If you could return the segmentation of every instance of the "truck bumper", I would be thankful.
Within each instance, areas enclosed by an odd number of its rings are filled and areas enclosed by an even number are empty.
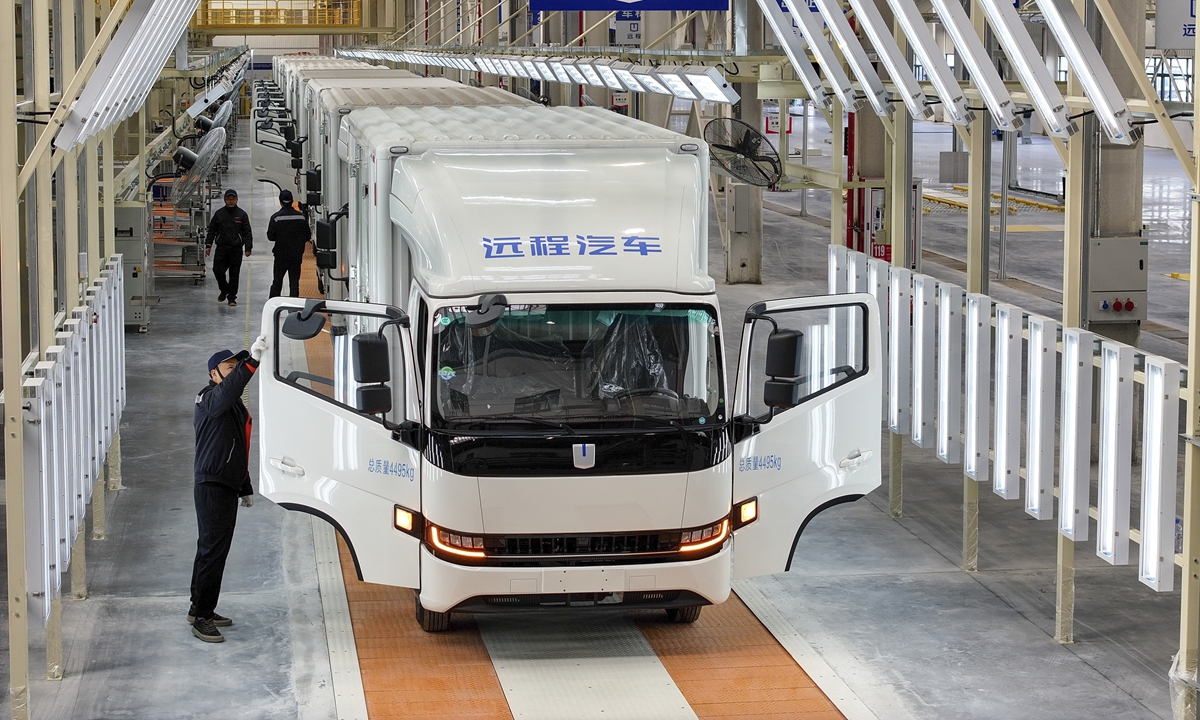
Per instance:
[[[669,563],[581,567],[539,567],[517,568],[475,567],[454,564],[439,559],[422,546],[420,601],[425,610],[440,612],[458,609],[472,612],[553,606],[595,605],[599,607],[663,607],[723,602],[730,593],[730,560],[732,543],[728,543],[719,553],[701,560]]]

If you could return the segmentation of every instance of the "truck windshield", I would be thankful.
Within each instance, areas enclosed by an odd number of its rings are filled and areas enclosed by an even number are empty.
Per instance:
[[[498,322],[482,331],[466,328],[466,307],[441,307],[432,317],[432,398],[434,426],[455,430],[480,430],[515,427],[542,433],[557,427],[573,428],[632,426],[698,425],[724,422],[725,413],[718,327],[714,308],[704,305],[658,304],[596,306],[550,305],[509,306]]]

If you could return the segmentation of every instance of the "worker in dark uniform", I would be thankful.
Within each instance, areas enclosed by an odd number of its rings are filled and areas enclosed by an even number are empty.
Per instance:
[[[196,395],[194,414],[195,440],[194,478],[194,496],[198,529],[198,540],[191,584],[191,605],[187,617],[194,635],[205,642],[223,642],[224,638],[217,628],[231,626],[233,621],[216,613],[226,560],[232,541],[239,502],[244,508],[253,506],[253,491],[249,471],[249,457],[252,419],[241,399],[243,391],[253,376],[268,345],[267,337],[261,335],[247,352],[219,351],[210,357],[208,363],[210,383]]]
[[[281,294],[284,275],[288,275],[290,296],[300,297],[300,274],[303,257],[311,234],[307,217],[303,212],[294,207],[291,190],[284,189],[279,194],[281,209],[271,217],[267,231],[267,239],[273,243],[274,265],[273,280],[268,297],[274,298]]]
[[[213,273],[217,280],[220,291],[218,302],[228,300],[229,306],[236,306],[243,251],[246,258],[251,256],[253,243],[249,215],[237,205],[238,195],[234,189],[226,189],[224,196],[224,206],[213,213],[207,231],[206,244],[206,255],[211,254],[214,241],[217,247],[213,262]]]

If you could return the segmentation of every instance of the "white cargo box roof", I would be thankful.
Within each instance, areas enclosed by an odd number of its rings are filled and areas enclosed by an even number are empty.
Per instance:
[[[600,108],[548,108],[532,105],[514,107],[398,108],[354,110],[348,117],[355,136],[377,156],[395,157],[391,188],[391,216],[406,230],[414,255],[413,269],[434,296],[460,297],[486,292],[597,290],[663,290],[687,293],[712,293],[716,287],[706,271],[708,147],[701,141]]]
[[[373,107],[416,106],[528,105],[532,102],[499,88],[475,88],[441,78],[415,78],[406,82],[398,79],[386,86],[375,84],[371,87],[330,87],[333,81],[315,81],[309,85],[310,91],[321,93],[321,102],[323,110],[332,111]]]

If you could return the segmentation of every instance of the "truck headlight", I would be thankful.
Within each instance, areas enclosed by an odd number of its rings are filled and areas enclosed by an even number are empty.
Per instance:
[[[487,555],[483,551],[483,537],[457,534],[437,527],[429,524],[428,541],[439,551],[464,557],[484,559]]]
[[[736,530],[755,521],[758,515],[757,502],[757,496],[734,505],[732,516],[733,520],[733,529]]]
[[[727,516],[717,523],[698,529],[683,532],[679,552],[693,552],[720,545],[728,537],[730,528],[729,518]]]

